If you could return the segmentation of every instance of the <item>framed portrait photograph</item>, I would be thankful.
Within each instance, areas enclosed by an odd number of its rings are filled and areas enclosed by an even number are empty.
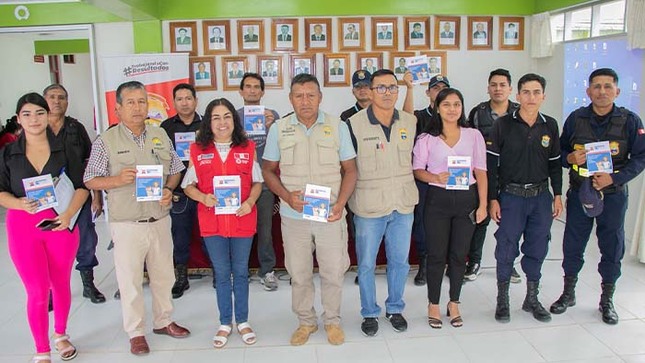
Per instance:
[[[367,71],[372,74],[378,70],[384,68],[385,66],[383,63],[383,52],[363,52],[361,53],[356,53],[356,61],[357,65],[356,70],[361,69]]]
[[[264,53],[264,20],[241,20],[237,22],[238,52],[243,53]]]
[[[422,51],[420,55],[424,55],[428,57],[428,72],[431,78],[437,75],[447,76],[447,51]]]
[[[204,20],[202,24],[203,44],[204,54],[230,54],[231,50],[230,35],[230,21],[226,20],[220,21],[214,21]]]
[[[290,73],[292,78],[299,74],[307,74],[316,75],[315,68],[316,70],[316,54],[292,54],[289,59],[290,67]]]
[[[431,37],[430,30],[430,19],[427,17],[404,17],[405,27],[405,50],[430,50],[430,41]]]
[[[216,90],[215,57],[189,57],[190,77],[191,83],[197,91],[206,90]]]
[[[170,22],[169,25],[171,52],[176,53],[188,53],[192,56],[198,56],[197,37],[197,26],[196,22]]]
[[[361,51],[365,50],[365,25],[364,18],[338,18],[338,42],[340,51]]]
[[[350,76],[352,72],[350,64],[350,55],[347,53],[330,53],[323,55],[324,69],[324,86],[330,87],[350,86]]]
[[[283,66],[282,68],[283,60],[283,56],[271,56],[257,55],[257,73],[261,75],[265,82],[265,88],[283,88]]]
[[[384,18],[374,17],[371,19],[372,23],[372,50],[398,50],[397,17],[390,17]]]
[[[332,33],[331,18],[305,18],[305,50],[326,51],[331,51],[332,44],[331,39]]]
[[[272,19],[271,32],[271,37],[272,51],[279,52],[297,51],[298,47],[298,19]]]
[[[499,17],[499,50],[524,50],[524,17]]]
[[[406,65],[406,58],[416,56],[415,52],[409,51],[404,52],[391,52],[389,56],[390,62],[389,68],[394,72],[397,78],[399,86],[400,85],[404,84],[403,77],[406,71],[408,71],[408,67]]]
[[[460,47],[460,24],[461,18],[457,16],[435,16],[434,43],[434,49],[445,49],[458,50]]]
[[[492,33],[493,29],[492,24],[492,17],[467,17],[468,27],[468,43],[467,50],[488,50],[492,49]]]
[[[248,70],[248,61],[247,57],[243,56],[223,56],[221,59],[222,64],[223,86],[223,90],[239,90],[240,83],[244,75]]]

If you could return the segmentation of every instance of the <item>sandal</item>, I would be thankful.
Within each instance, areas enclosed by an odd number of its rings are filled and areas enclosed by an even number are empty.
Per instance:
[[[216,334],[213,338],[213,346],[218,349],[222,348],[226,345],[228,341],[228,337],[232,331],[232,327],[229,325],[220,325]],[[225,333],[225,335],[220,335],[220,333]]]
[[[458,316],[454,316],[450,321],[450,323],[453,327],[457,328],[463,326],[463,320],[461,316],[462,315],[456,315]],[[450,309],[450,304],[458,305],[460,303],[458,302],[449,302],[447,308],[447,316],[449,317],[451,316]]]
[[[237,325],[237,329],[240,334],[241,334],[243,342],[248,345],[252,345],[256,343],[257,339],[255,332],[252,329],[248,322],[244,322]],[[247,330],[247,332],[243,333],[244,330]]]
[[[48,362],[51,363],[51,355],[48,353],[40,353],[33,356],[32,361],[34,363],[44,362]]]
[[[68,340],[71,338],[66,334],[55,338],[54,343],[56,350],[63,361],[68,361],[74,359],[78,353],[76,347]],[[65,342],[67,346],[59,350],[58,344]]]
[[[434,304],[429,304],[428,307],[428,323],[432,329],[441,329],[442,327],[442,320],[439,318],[437,318],[430,316],[430,307]]]

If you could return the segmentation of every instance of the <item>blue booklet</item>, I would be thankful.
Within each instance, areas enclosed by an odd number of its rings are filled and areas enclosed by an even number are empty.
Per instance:
[[[449,177],[446,185],[446,189],[451,190],[468,190],[470,185],[471,167],[471,157],[448,156],[448,167]]]
[[[303,208],[303,219],[326,223],[329,216],[330,209],[331,189],[330,187],[321,186],[310,184],[306,184],[305,191],[304,200],[306,203]]]
[[[609,141],[602,141],[600,142],[589,143],[585,144],[586,156],[586,160],[589,177],[590,176],[596,173],[613,173],[613,165]]]
[[[136,198],[137,202],[144,201],[158,201],[162,199],[163,183],[163,165],[136,165],[137,172],[135,181],[136,185]]]
[[[264,112],[266,107],[257,105],[259,106],[244,106],[244,127],[247,134],[252,135],[262,135],[266,134],[266,125]]]
[[[240,207],[242,202],[241,199],[241,180],[239,175],[232,175],[228,176],[213,176],[213,193],[217,201],[215,208],[215,214],[235,214]]]
[[[182,133],[175,133],[175,148],[180,160],[185,161],[189,161],[190,157],[190,145],[195,142],[196,134],[195,132],[184,132]]]
[[[53,180],[51,174],[44,175],[28,178],[22,180],[26,196],[27,199],[38,202],[37,212],[58,206]]]

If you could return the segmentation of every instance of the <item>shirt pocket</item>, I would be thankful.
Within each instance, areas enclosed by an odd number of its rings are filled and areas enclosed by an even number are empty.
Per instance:
[[[295,162],[295,149],[296,143],[293,141],[283,141],[279,143],[280,155],[280,164],[287,165],[293,165]]]
[[[339,152],[335,142],[332,140],[319,140],[317,144],[318,157],[320,165],[337,165],[340,163]]]
[[[377,167],[377,154],[376,156],[377,149],[374,147],[369,147],[374,145],[365,144],[367,145],[363,149],[359,148],[359,152],[357,158],[357,163],[360,170],[364,172],[372,172],[376,171]]]
[[[412,149],[413,147],[412,142],[404,142],[406,143],[402,143],[398,144],[398,150],[399,160],[400,166],[405,167],[410,166],[411,168],[412,162]]]

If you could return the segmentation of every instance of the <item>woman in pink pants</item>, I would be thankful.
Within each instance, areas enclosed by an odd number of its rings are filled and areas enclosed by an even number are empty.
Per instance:
[[[54,344],[62,360],[72,360],[77,354],[76,348],[69,342],[69,337],[66,333],[67,323],[71,303],[70,276],[79,242],[78,228],[68,229],[72,217],[81,207],[89,195],[82,182],[83,161],[73,155],[67,156],[63,144],[55,139],[48,125],[48,105],[43,97],[35,93],[29,93],[19,99],[16,110],[18,120],[24,131],[17,141],[0,150],[0,205],[7,209],[6,222],[9,253],[27,293],[27,319],[37,348],[33,362],[51,362],[49,337],[48,296],[51,288],[54,305]],[[45,191],[41,196],[27,198],[23,180],[38,176],[50,175],[54,180],[64,173],[69,177],[75,188],[71,202],[65,211],[57,215],[53,208],[41,210],[50,201],[51,195]],[[55,227],[51,230],[42,230],[36,227],[43,219],[55,219]]]

